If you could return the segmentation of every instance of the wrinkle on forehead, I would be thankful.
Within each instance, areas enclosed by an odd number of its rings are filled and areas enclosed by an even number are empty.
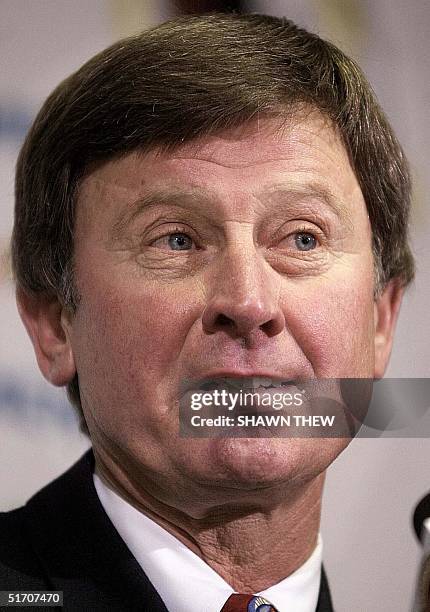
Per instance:
[[[339,153],[339,149],[344,152],[346,162],[350,164],[349,156],[336,126],[328,117],[313,109],[306,113],[301,112],[287,118],[265,118],[211,135],[205,135],[172,148],[157,146],[150,149],[136,150],[113,159],[88,167],[79,186],[78,195],[90,180],[93,184],[111,183],[117,189],[125,191],[138,182],[145,184],[145,177],[141,175],[142,162],[167,163],[174,166],[180,162],[199,161],[231,170],[291,160],[295,158],[301,145],[315,152],[324,148],[324,156],[329,157],[330,150]],[[127,160],[127,171],[109,174],[106,170],[110,168],[114,169],[122,160]],[[262,135],[266,141],[266,146],[262,146]]]
[[[153,155],[156,159],[160,157],[167,157],[171,160],[197,160],[214,164],[221,167],[234,169],[274,162],[289,160],[297,154],[297,147],[301,145],[318,148],[318,142],[327,143],[334,147],[343,147],[347,159],[347,153],[337,128],[329,118],[316,110],[312,110],[295,114],[287,118],[263,118],[211,135],[205,135],[192,141],[184,143],[168,151],[161,147],[157,147],[150,151],[135,152],[139,159],[147,159]],[[261,146],[262,137],[266,138],[271,147],[271,157],[267,157],[267,149]]]

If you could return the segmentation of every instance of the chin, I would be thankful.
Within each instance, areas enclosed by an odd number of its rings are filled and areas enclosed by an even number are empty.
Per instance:
[[[289,485],[309,481],[321,474],[343,449],[346,445],[346,441],[330,439],[274,438],[223,438],[215,441],[211,446],[211,464],[217,467],[218,473],[222,473],[225,479],[230,481],[231,486],[241,488],[261,488],[284,484]]]

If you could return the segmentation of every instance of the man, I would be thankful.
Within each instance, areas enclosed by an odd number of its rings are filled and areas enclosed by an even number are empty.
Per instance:
[[[282,381],[382,377],[386,367],[403,290],[413,276],[413,264],[407,241],[410,182],[402,151],[359,68],[335,47],[285,20],[264,16],[210,16],[181,18],[114,45],[95,57],[55,89],[38,115],[21,152],[17,169],[13,255],[19,311],[31,338],[42,374],[55,385],[66,385],[92,443],[92,452],[22,507],[0,518],[2,590],[63,590],[65,609],[194,611],[270,610],[304,612],[333,610],[326,578],[321,568],[320,511],[325,470],[349,442],[346,437],[182,437],[179,433],[178,399],[185,381],[195,387],[234,380],[244,387]]]

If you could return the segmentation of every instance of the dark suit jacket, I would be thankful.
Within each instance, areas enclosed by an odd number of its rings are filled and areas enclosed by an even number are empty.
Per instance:
[[[0,513],[0,590],[56,590],[64,592],[64,611],[134,611],[167,612],[165,605],[113,526],[100,503],[93,484],[94,455],[89,450],[72,468],[39,492],[23,507],[7,513]],[[327,581],[323,571],[317,612],[333,612]]]

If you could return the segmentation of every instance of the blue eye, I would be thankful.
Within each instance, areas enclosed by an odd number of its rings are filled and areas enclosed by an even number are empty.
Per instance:
[[[295,235],[294,241],[296,245],[299,250],[304,251],[308,251],[314,249],[317,245],[317,241],[315,237],[311,234],[306,232],[300,232]]]
[[[177,232],[179,233],[173,233],[169,235],[168,240],[168,245],[174,250],[186,250],[192,248],[193,242],[191,238],[186,234]]]

